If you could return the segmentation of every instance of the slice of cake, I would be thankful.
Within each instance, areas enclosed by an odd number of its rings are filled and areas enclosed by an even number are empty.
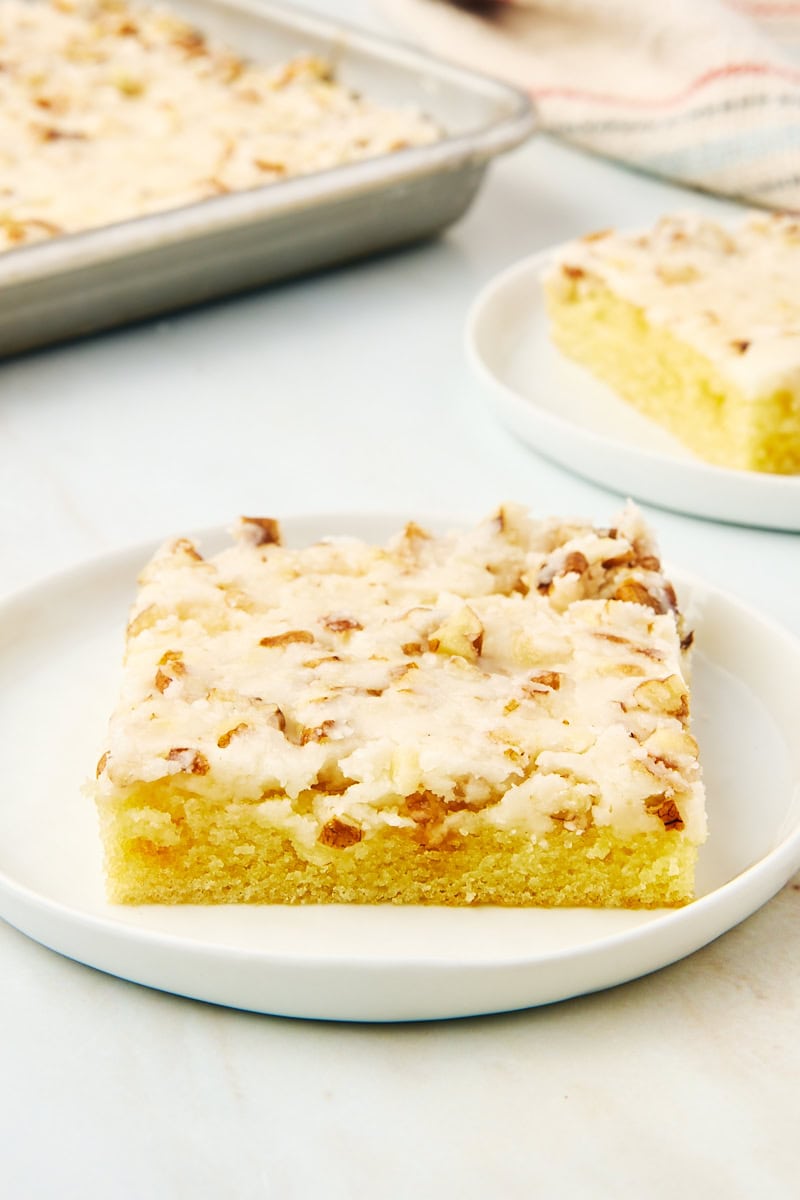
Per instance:
[[[635,906],[679,905],[691,899],[696,851],[706,834],[696,743],[690,733],[685,659],[691,644],[646,526],[630,505],[611,529],[532,517],[510,504],[470,531],[435,537],[412,523],[384,547],[338,537],[298,549],[284,547],[274,520],[242,518],[233,546],[206,560],[186,538],[170,542],[145,569],[128,632],[122,693],[97,770],[96,794],[111,899],[118,902],[319,902]]]
[[[626,234],[609,231],[592,234],[563,248],[545,275],[545,290],[554,342],[564,353],[582,364],[647,416],[660,423],[702,458],[725,467],[787,474],[800,472],[800,220],[778,215],[758,215],[730,228],[696,216],[665,217],[648,233]]]

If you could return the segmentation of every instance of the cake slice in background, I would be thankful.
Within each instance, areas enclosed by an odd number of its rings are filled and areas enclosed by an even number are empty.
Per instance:
[[[557,347],[707,461],[730,468],[788,474],[800,472],[800,220],[785,216],[752,215],[733,227],[693,215],[665,217],[649,231],[634,233],[600,231],[562,247],[546,274],[544,283],[553,339]]]

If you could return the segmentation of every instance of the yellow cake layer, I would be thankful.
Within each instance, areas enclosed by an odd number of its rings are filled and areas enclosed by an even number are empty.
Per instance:
[[[160,784],[139,788],[102,815],[102,830],[111,901],[119,903],[397,903],[457,905],[662,907],[681,905],[691,900],[697,848],[682,832],[668,829],[624,838],[607,828],[590,828],[582,832],[558,828],[539,838],[488,827],[465,836],[450,832],[443,844],[425,844],[424,831],[382,827],[350,846],[298,845],[287,829],[267,824],[255,805],[223,804]]]
[[[566,287],[563,280],[548,284],[546,291],[553,340],[561,351],[584,366],[645,415],[659,423],[701,457],[713,463],[732,468],[784,474],[800,473],[800,393],[786,388],[753,399],[747,398],[737,386],[726,379],[705,356],[666,330],[650,323],[642,309],[619,297],[597,279],[584,276]]]

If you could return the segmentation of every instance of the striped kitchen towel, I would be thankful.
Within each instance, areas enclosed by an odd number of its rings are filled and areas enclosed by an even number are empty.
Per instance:
[[[447,0],[377,0],[390,20],[436,53],[517,83],[534,97],[542,129],[592,151],[682,183],[763,206],[800,211],[800,3],[777,0],[461,0],[459,7]]]

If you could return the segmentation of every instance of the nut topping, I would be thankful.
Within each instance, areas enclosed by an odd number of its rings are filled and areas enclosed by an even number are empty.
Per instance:
[[[665,713],[683,721],[689,714],[689,701],[683,682],[678,676],[673,674],[662,680],[647,680],[639,684],[634,691],[634,696],[639,707],[647,711]]]
[[[533,697],[552,691],[557,691],[561,688],[562,677],[559,672],[550,670],[537,673],[531,676],[529,681],[523,685],[523,692],[527,695]]]
[[[348,616],[330,614],[321,618],[321,622],[325,628],[332,632],[339,633],[357,630],[363,630],[364,626],[356,619]]]
[[[220,736],[217,742],[218,748],[227,748],[230,744],[234,737],[246,731],[249,727],[246,723],[242,722],[237,725]]]
[[[360,842],[363,835],[362,830],[359,826],[339,817],[332,817],[323,827],[319,835],[318,841],[325,846],[337,849],[346,849]]]
[[[428,640],[428,648],[435,653],[460,657],[474,663],[481,654],[484,634],[484,628],[476,614],[468,605],[464,606],[447,618],[439,628],[432,633]]]
[[[645,803],[647,810],[659,818],[667,829],[678,831],[683,830],[685,826],[675,800],[665,793],[660,793],[646,798]]]
[[[644,585],[633,579],[628,579],[618,586],[613,595],[612,599],[626,602],[635,603],[648,607],[660,614],[664,612],[664,608],[657,598],[650,593]]]
[[[280,546],[282,542],[279,522],[272,518],[242,516],[240,527],[245,540],[253,546],[274,545]]]
[[[311,632],[304,630],[292,630],[280,634],[263,637],[259,643],[260,646],[268,648],[282,647],[288,645],[296,643],[302,643],[313,644],[314,640],[314,636]]]
[[[573,551],[567,554],[562,568],[559,573],[564,575],[574,573],[581,575],[589,569],[589,564],[584,554],[578,551]]]
[[[187,773],[197,775],[206,775],[210,769],[209,761],[200,751],[187,747],[177,747],[169,750],[167,757],[168,761],[179,763],[181,770]]]

